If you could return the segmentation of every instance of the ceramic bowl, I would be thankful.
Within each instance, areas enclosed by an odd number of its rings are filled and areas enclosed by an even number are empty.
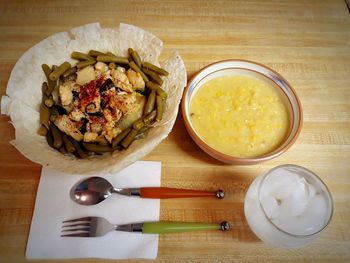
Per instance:
[[[185,125],[188,132],[197,145],[208,154],[216,159],[225,163],[245,165],[254,164],[272,159],[282,154],[294,144],[301,130],[302,124],[302,107],[298,97],[295,91],[287,81],[279,74],[273,70],[261,64],[255,62],[243,60],[226,60],[211,64],[202,69],[191,78],[184,92],[182,100],[182,112]],[[191,101],[194,95],[203,84],[214,78],[225,76],[234,76],[236,75],[247,76],[261,80],[273,87],[278,91],[286,108],[289,115],[289,129],[282,143],[274,150],[266,154],[256,157],[237,157],[225,154],[214,149],[207,144],[198,134],[195,130],[191,122],[189,108]]]

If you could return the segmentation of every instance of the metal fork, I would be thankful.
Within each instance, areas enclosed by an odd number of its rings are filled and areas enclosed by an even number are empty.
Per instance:
[[[102,236],[113,230],[119,231],[132,232],[140,232],[146,234],[157,234],[174,233],[191,231],[206,230],[222,230],[224,231],[229,230],[230,226],[228,222],[225,221],[219,224],[205,223],[174,222],[167,221],[153,222],[147,222],[137,223],[118,225],[114,225],[109,222],[105,219],[101,217],[85,217],[81,218],[63,221],[61,237],[97,237]]]

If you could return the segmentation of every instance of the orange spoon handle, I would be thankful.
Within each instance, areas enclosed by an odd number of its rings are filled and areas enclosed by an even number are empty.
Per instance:
[[[217,192],[186,189],[181,189],[162,187],[142,187],[144,188],[140,188],[140,196],[143,198],[153,198],[157,199],[157,198],[161,199],[170,198],[183,198],[200,197],[204,197],[215,196],[220,199],[224,197],[224,191],[220,190],[216,191]]]

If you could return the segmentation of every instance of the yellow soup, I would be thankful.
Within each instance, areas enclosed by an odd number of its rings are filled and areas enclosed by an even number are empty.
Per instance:
[[[190,114],[191,122],[199,136],[209,145],[213,148],[228,155],[239,157],[256,157],[270,152],[277,148],[284,138],[288,130],[289,122],[287,110],[278,93],[273,87],[260,80],[244,76],[225,76],[212,79],[199,88],[191,100],[190,109]]]

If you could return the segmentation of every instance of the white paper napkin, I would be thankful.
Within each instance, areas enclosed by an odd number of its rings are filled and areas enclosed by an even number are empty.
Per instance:
[[[115,194],[99,204],[92,206],[84,206],[74,203],[69,196],[70,188],[78,181],[88,176],[65,174],[47,168],[43,168],[37,194],[36,201],[26,252],[26,259],[93,258],[120,259],[139,258],[156,259],[158,249],[158,235],[154,235],[113,231],[102,237],[88,238],[61,237],[61,221],[86,216],[102,216],[114,224],[122,224],[146,221],[159,221],[160,201],[156,199],[143,199],[136,197],[128,197]],[[115,187],[127,187],[160,186],[161,170],[161,163],[139,161],[119,172],[114,174],[97,174],[109,180]]]

